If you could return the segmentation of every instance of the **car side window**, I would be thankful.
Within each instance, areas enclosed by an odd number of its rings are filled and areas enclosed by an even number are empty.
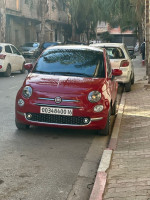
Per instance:
[[[131,56],[128,50],[126,45],[124,45],[124,47],[126,51],[126,52],[130,58],[130,56]]]
[[[14,54],[21,55],[19,51],[13,46],[11,46],[12,49]]]
[[[5,52],[10,53],[12,53],[11,49],[9,45],[8,45],[6,46],[5,47]]]
[[[104,63],[104,59],[100,59],[99,67],[98,72],[98,77],[103,78],[105,78],[105,70]]]
[[[107,71],[108,77],[110,77],[112,73],[112,70],[110,61],[108,55],[106,53],[106,56],[107,60],[106,58],[107,66]]]

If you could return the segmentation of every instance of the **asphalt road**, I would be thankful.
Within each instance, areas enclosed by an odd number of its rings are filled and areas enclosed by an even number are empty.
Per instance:
[[[108,143],[109,137],[96,135],[95,131],[89,131],[64,129],[44,128],[31,127],[29,130],[25,131],[17,130],[15,123],[15,96],[24,79],[27,74],[20,74],[19,72],[13,74],[8,78],[0,75],[0,152],[0,200],[78,200],[87,200],[90,195],[101,156]]]

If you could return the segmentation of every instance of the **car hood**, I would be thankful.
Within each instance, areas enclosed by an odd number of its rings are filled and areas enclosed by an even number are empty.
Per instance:
[[[29,51],[37,49],[37,47],[21,47],[20,49],[23,51]]]
[[[35,93],[42,93],[69,94],[86,94],[94,90],[98,90],[101,92],[102,92],[106,90],[106,86],[105,82],[106,82],[105,78],[88,78],[78,77],[62,76],[50,75],[46,75],[40,74],[30,73],[27,77],[24,83],[24,87],[26,85],[30,85]]]

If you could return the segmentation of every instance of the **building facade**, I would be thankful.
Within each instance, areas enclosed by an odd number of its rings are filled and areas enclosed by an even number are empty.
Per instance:
[[[0,26],[3,22],[3,26],[1,26],[1,28],[5,26],[5,31],[1,29],[0,39],[0,42],[3,42],[2,37],[3,39],[3,32],[5,32],[5,42],[8,42],[13,44],[17,46],[19,46],[26,42],[28,42],[41,41],[42,23],[44,23],[44,28],[43,33],[44,33],[43,40],[44,41],[50,41],[52,42],[57,41],[64,42],[64,24],[68,24],[68,18],[65,8],[66,10],[65,5],[61,6],[58,0],[45,0],[44,9],[43,11],[41,6],[44,1],[40,0],[1,0],[0,19]],[[42,15],[44,18],[44,22],[42,20]]]

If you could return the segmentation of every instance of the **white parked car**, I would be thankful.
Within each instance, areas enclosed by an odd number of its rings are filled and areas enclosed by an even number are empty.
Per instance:
[[[135,55],[132,56],[130,55],[126,46],[124,43],[97,43],[89,45],[92,46],[100,48],[105,48],[110,59],[110,61],[113,69],[114,68],[118,68],[122,70],[122,75],[118,77],[117,78],[118,83],[123,83],[125,87],[125,91],[128,92],[131,90],[131,85],[134,84],[134,69],[132,61],[133,58],[135,58]]]
[[[4,75],[8,77],[10,76],[12,72],[19,71],[22,73],[25,73],[25,67],[24,69],[25,60],[21,53],[19,51],[14,45],[6,43],[0,43],[0,73],[4,73]]]

